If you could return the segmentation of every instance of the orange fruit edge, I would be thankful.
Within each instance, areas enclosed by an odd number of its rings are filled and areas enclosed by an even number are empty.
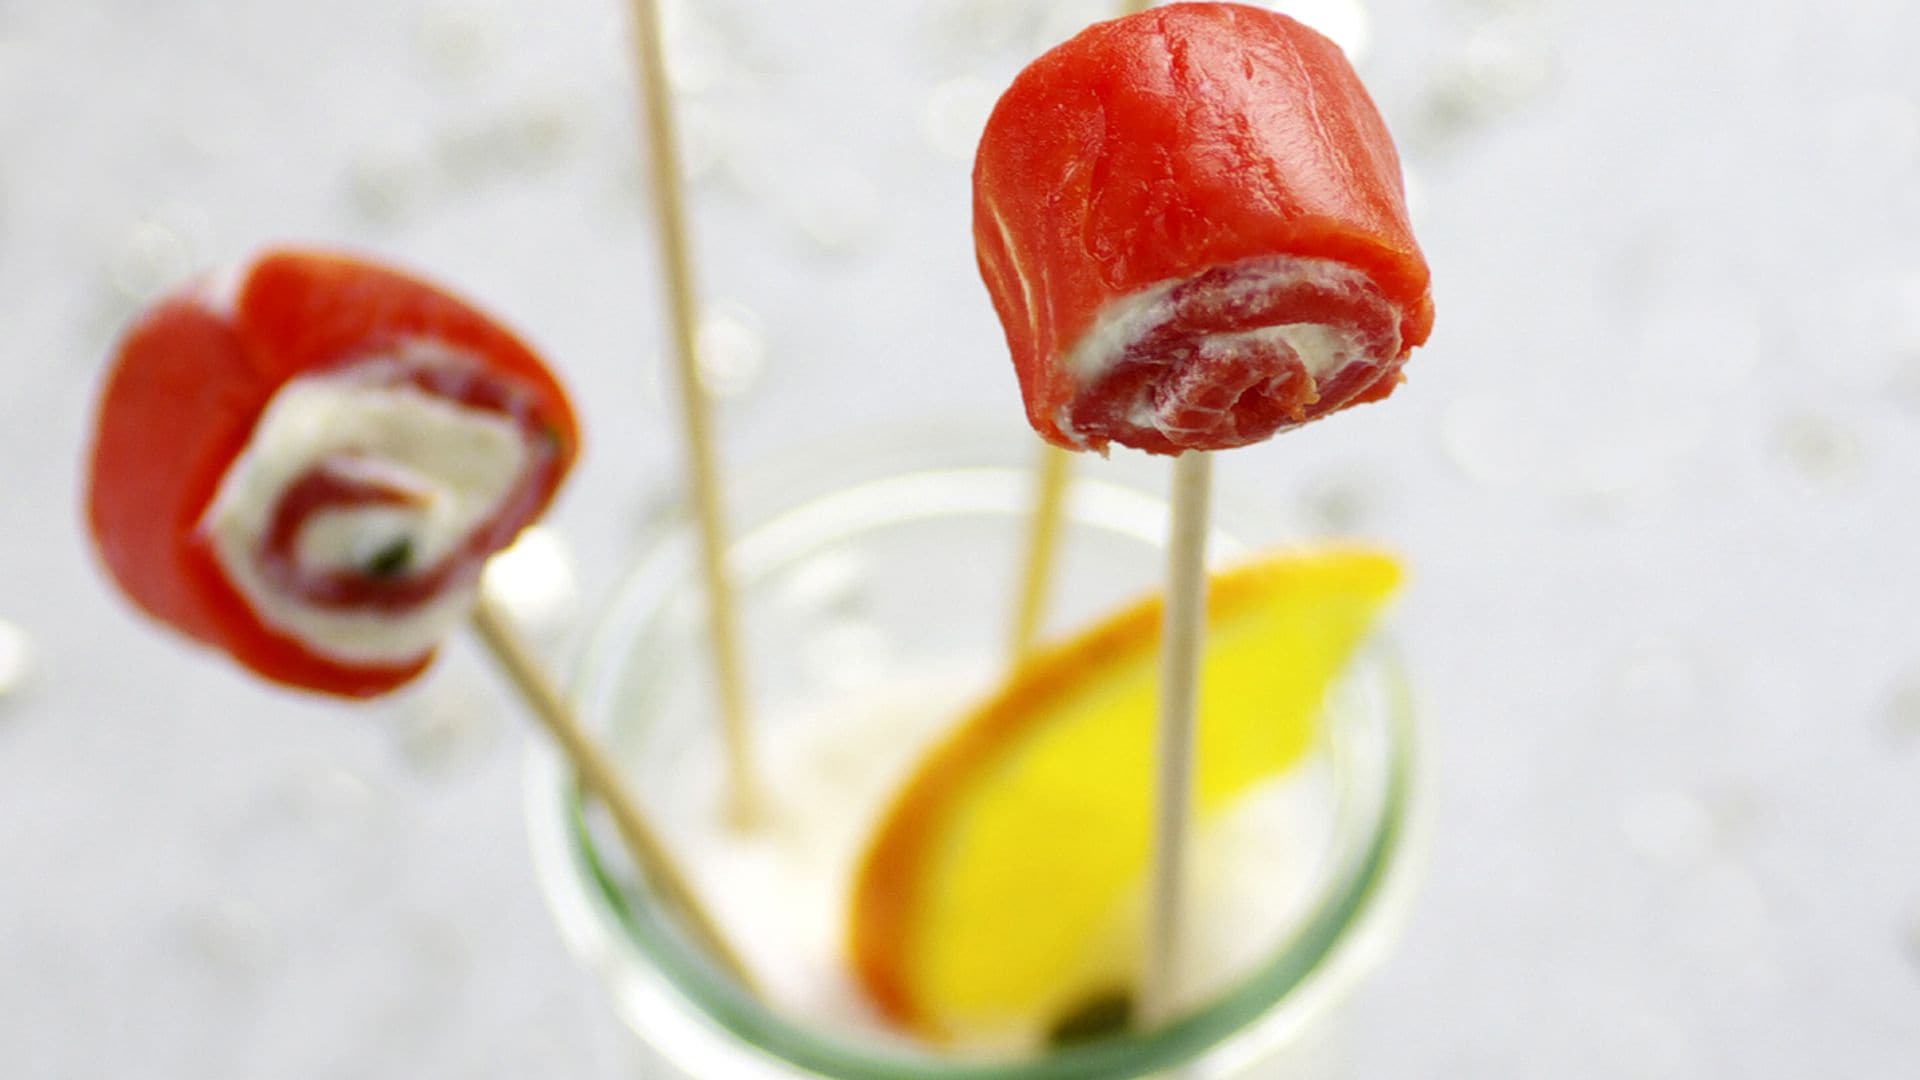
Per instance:
[[[931,1042],[947,1041],[951,1035],[919,1006],[908,983],[908,962],[917,929],[913,915],[923,909],[921,890],[928,879],[926,864],[936,847],[926,841],[940,833],[946,811],[956,805],[955,793],[985,764],[1070,697],[1091,676],[1158,638],[1163,595],[1154,591],[1085,633],[1035,650],[992,697],[974,709],[949,737],[926,757],[900,790],[857,869],[849,907],[848,951],[856,979],[885,1018]],[[1269,588],[1315,562],[1363,558],[1398,584],[1401,571],[1397,560],[1380,548],[1340,545],[1291,554],[1256,556],[1255,561],[1212,574],[1208,586],[1208,624],[1223,622],[1259,600]]]

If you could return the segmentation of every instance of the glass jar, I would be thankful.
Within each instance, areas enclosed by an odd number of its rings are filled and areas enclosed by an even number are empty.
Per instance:
[[[1330,697],[1314,750],[1333,782],[1322,853],[1283,941],[1222,993],[1164,1028],[1103,1039],[1017,1061],[964,1059],[794,1018],[743,993],[694,946],[654,890],[631,870],[612,834],[594,825],[567,770],[548,754],[538,753],[530,771],[528,806],[538,873],[568,944],[603,981],[623,1019],[651,1050],[690,1076],[1009,1080],[1046,1077],[1131,1077],[1175,1070],[1187,1077],[1258,1075],[1311,1044],[1306,1035],[1387,938],[1413,818],[1414,730],[1406,686],[1388,645],[1375,639]],[[1031,440],[1018,434],[945,432],[923,426],[891,437],[851,439],[744,474],[736,481],[734,565],[760,743],[778,746],[778,726],[825,704],[909,673],[965,665],[986,673],[1003,661],[1033,479]],[[584,650],[573,689],[583,720],[606,739],[668,836],[683,844],[720,803],[681,795],[687,773],[717,770],[722,747],[705,646],[695,547],[689,522],[673,521],[647,547]],[[1168,508],[1148,480],[1165,470],[1132,455],[1080,466],[1068,503],[1050,625],[1075,626],[1153,588],[1162,571]],[[1228,517],[1209,542],[1213,561],[1228,562],[1245,550]],[[958,717],[963,700],[932,704],[939,716]]]

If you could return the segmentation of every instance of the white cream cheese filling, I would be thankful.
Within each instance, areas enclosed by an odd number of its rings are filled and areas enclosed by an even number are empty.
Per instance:
[[[435,647],[472,606],[473,583],[458,580],[441,595],[402,613],[321,609],[275,589],[260,570],[259,558],[286,489],[324,460],[343,458],[410,496],[409,505],[345,506],[312,514],[294,542],[294,557],[300,566],[317,571],[364,569],[397,544],[407,545],[407,564],[420,568],[438,563],[495,513],[528,465],[529,450],[517,425],[506,416],[458,404],[407,385],[385,385],[375,380],[380,364],[345,373],[298,378],[280,388],[259,420],[245,449],[229,468],[200,524],[227,576],[265,623],[294,637],[316,654],[347,663],[405,664]]]
[[[1088,389],[1109,374],[1142,339],[1175,316],[1175,291],[1193,279],[1185,278],[1160,281],[1107,304],[1065,358],[1065,366],[1080,390]],[[1350,328],[1306,322],[1261,326],[1246,330],[1207,335],[1196,342],[1199,355],[1230,353],[1255,344],[1284,344],[1299,358],[1308,376],[1317,384],[1330,378],[1351,363],[1367,359],[1363,336]],[[1281,258],[1252,261],[1219,291],[1213,302],[1222,306],[1251,302],[1268,293],[1310,284],[1341,292],[1364,288],[1368,280],[1364,272],[1334,260]],[[1158,411],[1149,395],[1129,404],[1128,417],[1133,424],[1159,428]],[[1085,442],[1071,423],[1071,400],[1054,416],[1057,427],[1083,446]]]

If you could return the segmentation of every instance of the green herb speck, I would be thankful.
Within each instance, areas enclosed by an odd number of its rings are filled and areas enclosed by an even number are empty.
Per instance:
[[[1053,1048],[1063,1048],[1122,1033],[1132,1025],[1135,1007],[1132,995],[1124,989],[1111,989],[1094,994],[1069,1010],[1057,1020],[1049,1031],[1048,1042]]]
[[[378,551],[366,564],[365,571],[372,578],[386,580],[401,576],[410,566],[413,559],[413,541],[411,537],[403,536],[392,541]]]

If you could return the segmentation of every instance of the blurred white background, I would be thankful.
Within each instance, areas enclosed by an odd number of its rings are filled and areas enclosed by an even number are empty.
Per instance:
[[[1357,999],[1345,1052],[1353,1077],[1910,1077],[1920,1051],[1920,513],[1920,9],[1907,1],[1304,0],[1281,4],[1349,46],[1400,140],[1438,298],[1438,330],[1395,399],[1228,458],[1222,497],[1272,500],[1320,532],[1375,537],[1406,550],[1417,577],[1399,618],[1438,773],[1429,876],[1399,951]],[[636,1069],[618,1028],[547,922],[521,837],[519,720],[463,646],[414,691],[360,710],[275,692],[134,619],[96,574],[75,506],[94,383],[119,325],[187,273],[283,238],[362,247],[424,270],[500,313],[548,352],[580,402],[590,450],[523,582],[563,650],[675,486],[675,429],[660,389],[660,329],[620,4],[616,0],[0,1],[0,823],[0,1074],[9,1077],[616,1077]],[[997,418],[1020,438],[1011,369],[971,261],[966,170],[984,110],[1020,63],[1106,10],[1077,0],[947,0],[824,4],[715,0],[672,7],[708,317],[707,337],[728,457],[747,460],[846,428],[939,416]]]

